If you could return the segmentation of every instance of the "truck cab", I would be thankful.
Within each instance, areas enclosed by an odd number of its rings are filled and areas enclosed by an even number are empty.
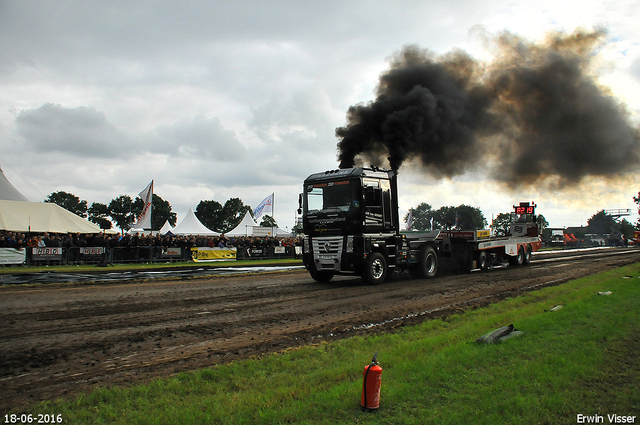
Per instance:
[[[395,233],[397,218],[397,202],[391,187],[391,180],[395,174],[377,169],[352,168],[348,169],[333,170],[311,175],[304,181],[304,193],[301,198],[301,204],[303,220],[303,230],[306,235],[314,236],[341,235],[345,233],[370,233],[374,232]]]
[[[403,239],[399,234],[396,172],[372,167],[331,170],[310,175],[304,182],[303,187],[304,192],[300,195],[300,206],[304,235],[303,256],[304,264],[314,279],[320,281],[329,281],[337,273],[366,275],[367,261],[374,251],[381,254],[376,256],[379,267],[372,275],[383,278],[388,267],[394,267],[397,245]],[[384,263],[379,259],[383,257]]]

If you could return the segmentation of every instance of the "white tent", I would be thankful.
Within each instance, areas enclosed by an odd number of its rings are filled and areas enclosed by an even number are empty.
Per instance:
[[[0,169],[0,200],[20,201],[25,202],[29,202],[29,200],[23,195],[9,182],[1,168]]]
[[[25,233],[29,232],[40,233],[46,232],[53,233],[101,233],[102,231],[98,226],[65,209],[54,203],[42,203],[28,202],[4,200],[0,200],[0,230],[4,230]]]
[[[202,224],[195,215],[192,209],[190,207],[189,211],[183,220],[174,228],[170,231],[175,235],[192,235],[215,236],[219,236],[220,234],[209,229]]]
[[[161,235],[165,235],[169,232],[173,233],[173,229],[174,229],[171,225],[168,220],[167,220],[161,228],[159,232]]]
[[[293,234],[282,229],[278,227],[277,229],[276,236],[279,237],[293,237]]]
[[[253,233],[253,227],[258,225],[251,215],[249,211],[247,211],[241,222],[233,229],[225,233],[225,236],[251,236]]]
[[[1,168],[0,169],[0,230],[4,230],[25,233],[29,232],[40,233],[46,232],[53,233],[101,233],[102,231],[98,226],[63,208],[53,203],[43,203],[31,202],[24,196],[9,182]]]

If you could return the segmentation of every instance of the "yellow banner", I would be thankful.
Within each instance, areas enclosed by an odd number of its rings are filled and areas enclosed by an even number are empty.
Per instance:
[[[192,253],[192,257],[195,262],[202,261],[227,260],[231,259],[232,260],[236,260],[236,248],[221,248],[199,247],[191,248]]]
[[[490,237],[490,230],[477,230],[477,237],[480,238],[486,238]]]

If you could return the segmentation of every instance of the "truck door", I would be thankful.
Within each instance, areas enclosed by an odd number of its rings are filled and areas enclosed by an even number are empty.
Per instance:
[[[365,206],[364,213],[364,225],[371,228],[379,228],[383,226],[384,217],[383,208],[383,192],[380,186],[380,179],[365,178],[363,179],[364,199]]]

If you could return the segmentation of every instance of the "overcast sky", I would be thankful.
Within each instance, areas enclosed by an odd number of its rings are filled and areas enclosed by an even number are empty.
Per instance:
[[[262,199],[275,192],[275,218],[282,229],[293,227],[298,196],[304,178],[314,172],[338,168],[335,128],[345,125],[348,107],[374,99],[379,75],[388,69],[388,59],[405,45],[414,44],[441,55],[461,48],[479,60],[488,58],[481,36],[507,30],[531,41],[542,39],[548,31],[573,32],[577,27],[607,29],[606,43],[599,51],[599,79],[626,108],[637,128],[640,106],[640,3],[636,1],[538,1],[311,1],[139,1],[2,0],[0,10],[0,165],[13,185],[32,201],[43,201],[51,192],[66,191],[88,201],[105,203],[122,194],[135,197],[154,178],[156,194],[169,202],[180,220],[203,199],[223,202],[234,196],[255,208]],[[408,165],[400,170],[400,214],[424,201],[435,207],[465,204],[480,208],[488,220],[521,201],[534,201],[553,227],[582,225],[600,209],[636,207],[631,198],[640,191],[640,172],[607,181],[594,177],[562,190],[513,191],[477,173],[439,180],[421,175]]]

